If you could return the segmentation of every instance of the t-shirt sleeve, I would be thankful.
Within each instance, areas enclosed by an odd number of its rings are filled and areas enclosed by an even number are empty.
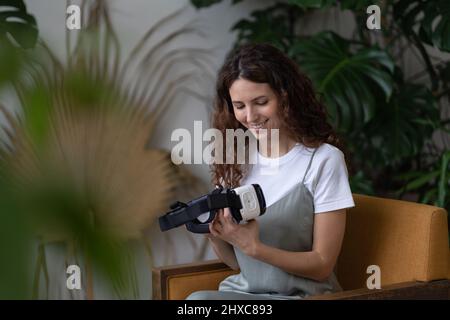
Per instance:
[[[322,159],[316,168],[316,174],[313,185],[314,185],[314,212],[319,213],[353,207],[355,206],[348,178],[348,173],[345,161],[344,154],[338,148],[333,148]]]

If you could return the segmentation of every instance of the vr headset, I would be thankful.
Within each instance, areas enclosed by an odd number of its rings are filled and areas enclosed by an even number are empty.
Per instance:
[[[172,209],[158,219],[161,231],[166,231],[185,224],[187,229],[191,232],[196,233],[209,233],[209,224],[214,218],[218,209],[229,207],[233,218],[238,223],[256,218],[264,213],[266,209],[265,199],[261,187],[257,184],[252,184],[232,189],[219,187],[208,194],[202,196],[187,203],[177,201],[169,207]]]

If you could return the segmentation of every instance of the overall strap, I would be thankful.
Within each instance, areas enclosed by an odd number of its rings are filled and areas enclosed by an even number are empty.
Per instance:
[[[310,167],[314,156],[318,148],[316,148],[313,152],[312,154],[306,170],[303,178],[302,183],[304,183],[305,179]]]

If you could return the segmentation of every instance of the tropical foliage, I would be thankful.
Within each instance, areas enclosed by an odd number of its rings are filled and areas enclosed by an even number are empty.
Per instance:
[[[249,16],[237,22],[232,28],[237,37],[236,45],[249,42],[268,42],[280,48],[299,63],[300,67],[313,81],[319,94],[325,101],[332,121],[347,145],[347,158],[351,174],[351,185],[353,192],[401,198],[407,196],[416,200],[445,207],[450,211],[450,183],[448,158],[450,123],[449,101],[450,93],[450,2],[445,0],[389,0],[385,1],[359,0],[291,0],[285,1],[268,2],[268,8],[252,11]],[[310,14],[330,12],[334,13],[351,13],[352,21],[346,21],[348,26],[355,25],[351,37],[344,37],[329,29],[323,28],[314,33],[305,34],[302,27]],[[369,30],[366,25],[368,15],[365,10],[374,3],[381,8],[381,30]],[[413,74],[405,65],[406,55],[412,56],[418,70]],[[221,1],[190,1],[198,8],[205,8]]]

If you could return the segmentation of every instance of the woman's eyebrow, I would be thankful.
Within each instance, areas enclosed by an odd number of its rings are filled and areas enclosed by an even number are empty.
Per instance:
[[[251,100],[253,101],[257,100],[261,98],[265,98],[267,96],[264,95],[260,95],[262,96],[259,96]]]
[[[260,95],[262,96],[259,96],[251,100],[252,101],[258,100],[258,99],[262,98],[266,98],[266,96],[264,95]],[[232,103],[243,103],[240,101],[232,101]]]

